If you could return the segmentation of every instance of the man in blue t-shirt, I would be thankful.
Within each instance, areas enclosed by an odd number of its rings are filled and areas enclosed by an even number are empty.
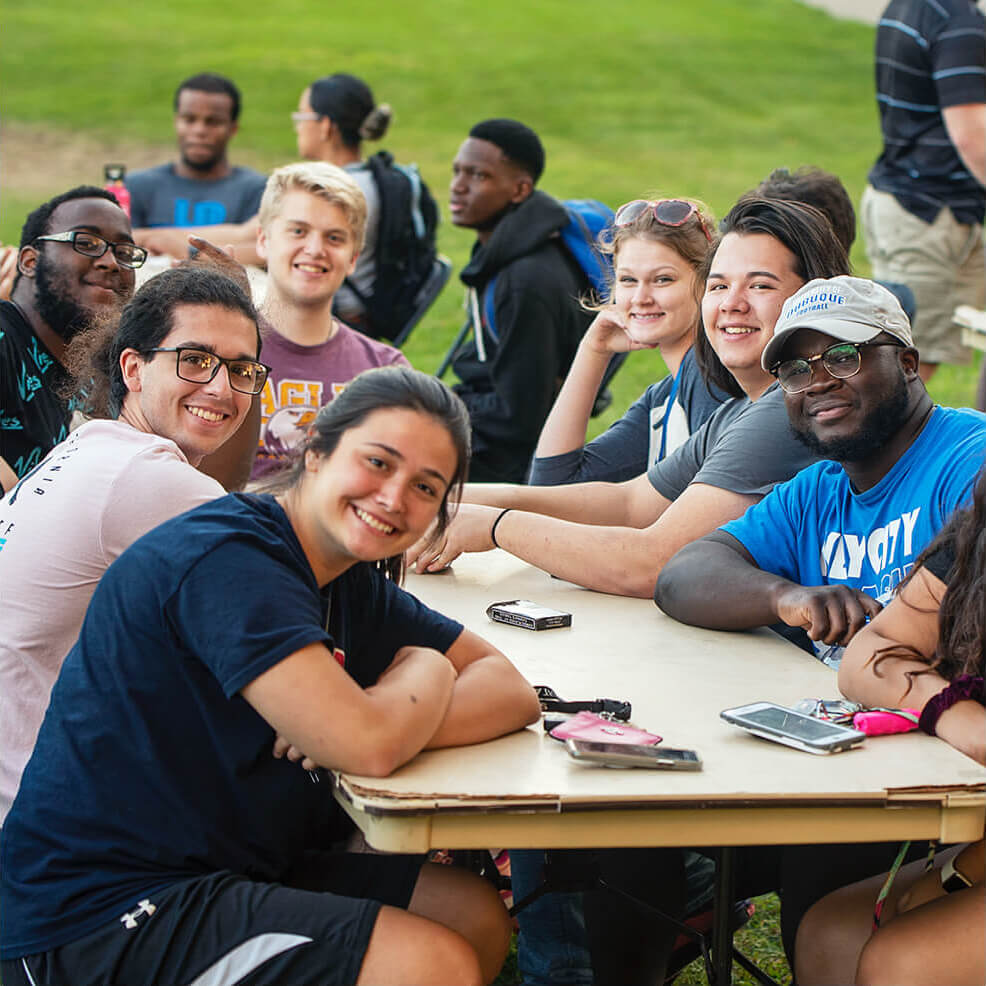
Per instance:
[[[811,281],[788,300],[761,361],[780,381],[792,428],[799,439],[825,459],[778,486],[740,518],[682,549],[661,572],[654,599],[666,613],[684,622],[719,629],[740,629],[780,623],[806,630],[823,662],[837,667],[843,645],[886,603],[917,557],[952,512],[970,497],[986,451],[986,415],[967,409],[942,408],[933,403],[921,379],[907,319],[892,293],[871,281],[846,276]]]
[[[231,79],[205,72],[183,81],[175,92],[174,103],[178,160],[131,174],[124,179],[130,196],[131,217],[137,242],[153,253],[166,254],[179,259],[188,254],[190,233],[240,248],[240,259],[256,262],[252,249],[258,226],[256,217],[267,178],[253,169],[230,165],[226,148],[239,129],[240,92]]]

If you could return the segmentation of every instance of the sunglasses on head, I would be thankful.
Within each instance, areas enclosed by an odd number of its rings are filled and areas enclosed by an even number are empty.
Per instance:
[[[614,226],[619,229],[632,223],[649,210],[657,222],[668,227],[681,227],[695,215],[707,239],[711,244],[712,236],[697,206],[683,199],[638,200],[630,201],[618,209],[614,218]]]

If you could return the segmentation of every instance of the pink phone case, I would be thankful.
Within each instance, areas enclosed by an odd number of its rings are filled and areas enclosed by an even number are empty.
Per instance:
[[[583,711],[551,730],[550,734],[554,739],[565,740],[570,738],[589,741],[651,746],[659,744],[663,738],[657,735],[621,722],[617,722],[587,711]]]
[[[899,711],[909,715],[904,715],[885,710],[875,710],[859,712],[853,716],[853,727],[869,736],[882,735],[907,732],[918,729],[917,720],[919,713],[913,709],[903,709]]]

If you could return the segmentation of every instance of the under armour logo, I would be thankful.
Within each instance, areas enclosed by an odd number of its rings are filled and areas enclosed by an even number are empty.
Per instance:
[[[137,909],[132,912],[125,914],[119,919],[126,929],[134,929],[138,927],[138,919],[142,914],[152,915],[156,910],[156,905],[151,904],[148,898],[139,902]]]

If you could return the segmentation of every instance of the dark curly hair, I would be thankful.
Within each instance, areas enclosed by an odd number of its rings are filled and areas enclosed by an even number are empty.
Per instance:
[[[890,657],[905,657],[928,663],[927,671],[908,672],[907,678],[933,671],[950,681],[963,674],[983,675],[986,668],[986,467],[979,476],[971,504],[954,512],[950,519],[917,559],[913,569],[897,588],[898,594],[930,557],[942,548],[952,548],[955,558],[938,611],[939,625],[938,643],[931,660],[912,648],[896,645],[878,650],[871,659],[876,673],[881,662]]]
[[[174,328],[174,310],[183,305],[214,305],[242,314],[257,326],[258,319],[256,309],[239,284],[226,275],[208,267],[184,266],[164,271],[148,280],[124,308],[118,320],[103,321],[76,337],[67,349],[64,359],[71,380],[62,393],[90,417],[117,418],[128,392],[120,365],[120,357],[124,350],[131,348],[143,353],[158,346]],[[257,328],[257,358],[260,354],[261,338]]]

